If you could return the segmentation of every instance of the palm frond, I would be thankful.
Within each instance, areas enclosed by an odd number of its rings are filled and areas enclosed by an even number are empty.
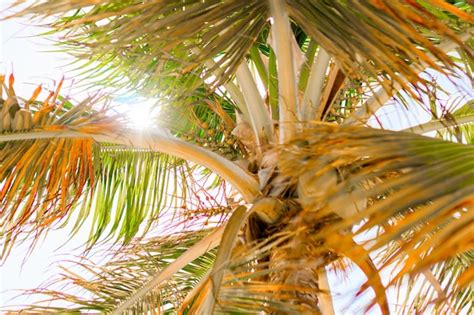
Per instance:
[[[42,102],[35,101],[40,89],[36,90],[31,98],[23,104],[16,96],[13,87],[14,79],[11,74],[5,102],[0,94],[2,106],[2,132],[6,136],[30,132],[43,131],[57,133],[65,130],[82,133],[84,136],[73,139],[58,139],[52,140],[36,139],[2,142],[0,154],[0,173],[2,185],[0,196],[1,204],[0,223],[4,249],[2,257],[7,256],[9,249],[21,232],[33,232],[39,234],[46,228],[67,215],[71,208],[75,207],[82,199],[91,194],[99,173],[98,160],[98,146],[87,136],[92,133],[116,131],[120,121],[115,118],[106,115],[106,109],[94,110],[91,104],[97,103],[97,98],[91,98],[69,109],[70,103],[66,100],[57,103],[60,86]]]
[[[267,18],[271,16],[268,3],[259,1],[213,1],[209,2],[191,1],[162,3],[158,1],[138,1],[118,2],[109,0],[89,1],[44,1],[36,3],[13,16],[32,14],[38,17],[63,16],[50,26],[64,37],[64,43],[70,47],[71,52],[86,61],[85,67],[88,78],[96,78],[96,82],[115,87],[139,89],[151,95],[181,95],[191,93],[202,83],[202,77],[212,75],[229,80],[247,53],[252,53],[251,47],[256,40],[267,31]],[[472,32],[470,26],[473,22],[470,4],[456,6],[439,1],[427,1],[420,3],[406,0],[361,2],[340,0],[330,2],[296,0],[292,1],[282,1],[283,11],[287,11],[298,27],[304,29],[304,38],[314,40],[332,56],[346,75],[352,78],[364,79],[368,76],[379,81],[385,91],[390,94],[402,87],[408,89],[409,84],[426,83],[419,73],[428,66],[445,73],[456,67],[455,62],[436,44],[451,41],[458,45],[464,59],[472,59],[471,49],[464,43],[459,34]],[[278,71],[284,71],[283,63]],[[292,32],[286,38],[293,38]],[[282,73],[282,80],[288,77]]]
[[[199,231],[190,231],[152,238],[145,240],[133,240],[128,246],[117,248],[109,261],[104,264],[98,263],[84,257],[79,257],[73,261],[62,261],[63,271],[60,277],[51,281],[44,286],[57,289],[41,289],[29,290],[23,294],[33,297],[46,296],[45,300],[23,309],[24,312],[47,312],[60,313],[100,311],[108,313],[116,311],[135,293],[148,285],[148,281],[165,271],[184,255],[208,236],[210,231],[204,229]],[[212,265],[215,258],[215,251],[212,246],[201,246],[204,252],[193,258],[189,258],[165,278],[148,289],[146,293],[126,308],[127,312],[139,313],[169,311],[178,308],[187,293],[202,278]],[[58,306],[57,302],[67,302],[70,306]]]
[[[424,35],[420,30],[428,29],[432,38],[448,38],[459,44],[462,50],[469,54],[469,49],[458,37],[453,29],[437,17],[438,12],[448,11],[451,19],[455,17],[464,22],[464,29],[468,29],[473,20],[469,14],[449,4],[439,1],[429,1],[422,3],[402,0],[392,1],[370,1],[366,2],[352,1],[334,1],[330,2],[318,1],[292,0],[287,2],[290,16],[313,38],[336,59],[345,73],[351,77],[362,69],[375,78],[386,76],[406,87],[405,79],[412,83],[423,82],[418,73],[427,66],[422,66],[426,62],[431,68],[443,71],[426,52],[430,53],[447,68],[455,67],[454,63]],[[383,84],[386,91],[391,89],[389,85]],[[420,47],[426,48],[427,52],[421,51]]]
[[[222,180],[212,189],[213,174],[198,165],[192,165],[181,159],[157,152],[146,150],[135,150],[122,147],[111,147],[106,145],[101,147],[100,158],[100,173],[97,177],[93,195],[91,199],[84,201],[85,205],[78,217],[74,217],[75,227],[71,233],[78,231],[87,218],[93,217],[89,241],[91,245],[100,240],[105,241],[108,237],[128,243],[134,236],[144,235],[152,228],[163,227],[162,218],[170,211],[174,210],[177,222],[182,214],[181,209],[189,209],[198,204],[200,208],[225,207],[224,198],[217,200],[211,196],[210,192],[215,192],[215,194],[225,196],[226,192]],[[198,201],[205,194],[207,201]]]
[[[401,305],[405,306],[399,310],[402,314],[407,314],[415,310],[422,311],[422,310],[439,313],[460,313],[465,312],[470,313],[474,308],[472,300],[474,296],[474,292],[471,284],[465,285],[459,281],[462,277],[468,273],[474,262],[472,250],[465,253],[457,255],[451,259],[445,261],[434,265],[429,269],[418,275],[410,279],[401,279],[398,293],[400,297]]]
[[[30,14],[43,17],[62,15],[52,26],[56,30],[66,32],[65,42],[74,48],[74,54],[87,60],[93,55],[92,61],[100,65],[98,69],[112,72],[117,69],[136,69],[128,73],[132,81],[142,83],[156,74],[168,73],[176,76],[195,70],[202,72],[201,64],[206,60],[211,60],[218,55],[222,56],[212,70],[221,69],[219,77],[227,80],[239,64],[266,22],[266,7],[263,1],[217,1],[205,2],[193,0],[183,2],[175,1],[164,3],[160,1],[115,1],[111,0],[101,1],[90,0],[82,1],[62,1],[44,1],[33,4],[14,16]],[[109,76],[113,82],[118,76]],[[196,55],[195,48],[199,51]]]
[[[200,165],[192,164],[181,160],[188,157],[192,160],[201,155],[203,164],[212,163],[218,168],[230,163],[232,171],[247,173],[223,157],[198,146],[186,143],[168,134],[155,133],[151,140],[145,133],[124,130],[125,121],[109,116],[106,110],[93,110],[92,106],[97,100],[93,98],[74,106],[67,101],[55,103],[59,97],[59,88],[50,94],[45,102],[39,103],[35,100],[39,90],[24,104],[15,97],[11,76],[7,100],[2,101],[2,124],[4,132],[0,137],[2,148],[0,155],[0,172],[3,184],[0,193],[2,208],[0,215],[3,251],[2,258],[6,257],[19,236],[33,235],[37,237],[49,228],[70,222],[73,226],[71,236],[78,232],[86,220],[92,218],[89,247],[99,241],[111,238],[126,242],[139,233],[146,233],[150,228],[158,225],[162,210],[169,208],[180,209],[199,204],[199,208],[226,207],[226,184]],[[253,199],[257,184],[250,174],[247,179],[254,181],[253,185],[241,185],[245,190],[254,185],[254,192],[245,198]],[[26,128],[15,129],[16,123],[24,124],[25,120],[30,125]],[[30,111],[29,106],[38,105],[39,109]],[[171,157],[158,151],[164,151],[178,157]],[[17,121],[19,113],[27,118]],[[234,175],[227,177],[232,182],[235,177]],[[220,200],[216,201],[211,192]],[[205,195],[206,201],[199,200]]]
[[[280,166],[284,173],[294,176],[305,176],[304,181],[300,181],[300,199],[304,210],[299,216],[302,220],[296,220],[300,225],[289,225],[289,230],[303,227],[310,230],[305,234],[308,244],[321,243],[320,251],[329,250],[351,258],[360,266],[365,257],[354,243],[353,238],[362,239],[367,252],[384,258],[377,261],[378,269],[395,268],[396,274],[388,285],[394,285],[406,275],[414,276],[426,269],[472,250],[472,215],[474,195],[474,147],[405,133],[385,131],[359,127],[348,127],[342,128],[331,125],[316,125],[298,140],[283,149],[280,158]],[[323,228],[315,228],[314,224],[327,220],[333,221]],[[451,293],[455,296],[463,287],[457,286]],[[388,254],[389,245],[396,246],[396,250]],[[371,285],[376,292],[384,289]],[[373,279],[369,274],[368,287]]]
[[[406,86],[404,86],[398,82],[393,82],[386,78],[386,84],[391,83],[391,91],[384,88],[383,84],[375,90],[371,86],[371,96],[363,102],[343,123],[346,124],[364,123],[392,98],[399,91],[405,89],[406,91]],[[440,51],[445,53],[447,57],[457,46],[457,43],[448,39],[447,41],[441,42],[437,47]],[[463,41],[467,46],[473,48],[472,43],[469,43],[469,39],[473,36],[468,32],[466,33],[460,34],[459,39]],[[464,63],[463,70],[472,79],[472,71],[469,70],[469,66]],[[452,58],[453,62],[458,62],[457,58]],[[429,58],[433,56],[428,53]],[[426,64],[424,68],[429,68]],[[412,96],[415,92],[411,92]],[[437,83],[430,83],[435,85]]]

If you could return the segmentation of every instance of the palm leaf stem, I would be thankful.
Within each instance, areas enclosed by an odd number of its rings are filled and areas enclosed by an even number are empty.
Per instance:
[[[304,57],[305,61],[302,66],[300,72],[299,76],[298,89],[301,91],[305,91],[306,87],[307,86],[311,68],[315,60],[316,55],[317,51],[320,46],[313,40],[311,39],[308,44],[308,46]]]
[[[250,117],[246,102],[243,95],[238,86],[231,82],[227,82],[222,85],[230,95],[232,100],[235,102],[237,107],[243,115],[246,121],[250,123]],[[204,62],[208,69],[214,69],[213,73],[218,77],[222,75],[222,69],[218,68],[216,63],[212,60],[208,60]],[[194,54],[198,55],[200,51],[196,48],[192,50]]]
[[[301,107],[301,113],[303,121],[309,121],[315,118],[315,114],[320,106],[319,102],[324,82],[326,71],[329,64],[330,57],[328,53],[321,47],[320,47],[318,51],[316,59],[312,64],[308,81],[305,91]]]
[[[204,292],[208,289],[208,286],[210,289],[210,276],[213,270],[209,269],[206,273],[196,285],[188,293],[181,304],[178,313],[180,315],[182,315],[186,309],[195,298],[195,297]]]
[[[201,309],[200,313],[205,314],[213,314],[215,311],[215,305],[218,298],[221,285],[224,273],[231,258],[232,250],[235,245],[238,234],[249,215],[252,213],[252,209],[248,210],[243,205],[235,210],[226,225],[223,234],[222,239],[213,268],[210,274],[210,278],[212,281],[212,294],[208,293],[205,297],[205,299],[201,305]]]
[[[255,67],[260,78],[265,86],[268,86],[269,80],[268,72],[268,68],[266,64],[264,62],[259,51],[259,50],[255,44],[254,46],[252,46],[249,52],[250,58],[255,66]]]
[[[250,122],[250,115],[247,108],[243,94],[235,84],[230,82],[228,82],[224,84],[224,86],[225,90],[230,94],[231,98],[236,104],[238,109],[240,110],[244,117],[247,122]]]
[[[250,71],[246,63],[244,62],[237,68],[236,75],[237,80],[241,88],[247,105],[247,109],[250,117],[250,121],[258,142],[257,145],[260,146],[273,141],[273,125],[269,113],[265,107],[262,97],[261,97],[256,84]]]
[[[270,13],[273,18],[272,35],[275,45],[274,49],[276,54],[278,73],[279,101],[279,117],[280,143],[285,143],[292,137],[295,132],[295,123],[298,117],[296,94],[296,72],[294,66],[292,48],[290,44],[292,34],[288,20],[288,14],[285,5],[285,1],[279,0],[269,0]]]
[[[321,313],[325,315],[335,315],[334,308],[329,283],[327,275],[325,268],[321,268],[318,273],[318,288],[321,292],[318,293],[318,299],[320,306]]]
[[[424,134],[430,132],[439,130],[451,127],[453,127],[465,124],[474,123],[474,115],[470,115],[462,117],[451,119],[433,120],[428,122],[404,129],[402,131],[410,132],[418,134]]]
[[[128,130],[121,131],[120,134],[103,133],[101,134],[91,134],[68,130],[62,131],[37,131],[24,133],[8,134],[0,135],[0,142],[36,139],[65,138],[92,138],[96,141],[101,142],[124,145],[130,147],[158,151],[191,161],[209,168],[231,183],[242,195],[245,200],[249,202],[253,200],[259,193],[259,186],[254,177],[232,162],[217,154],[193,144],[183,141],[159,131],[140,132]]]

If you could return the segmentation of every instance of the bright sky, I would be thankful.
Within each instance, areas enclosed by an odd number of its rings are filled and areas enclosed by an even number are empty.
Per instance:
[[[18,20],[0,21],[0,73],[10,73],[14,70],[17,94],[29,97],[38,84],[42,83],[45,89],[52,89],[55,85],[67,71],[66,65],[72,60],[66,53],[57,52],[52,53],[46,51],[54,49],[51,42],[42,37],[30,37],[42,32],[42,28],[34,27]],[[4,266],[0,266],[0,291],[16,289],[31,289],[39,286],[59,272],[58,266],[50,265],[60,259],[62,254],[81,253],[76,248],[85,242],[88,234],[85,233],[77,237],[58,250],[68,237],[67,230],[52,231],[44,242],[40,244],[22,266],[23,260],[27,251],[28,245],[16,247]],[[336,296],[336,310],[338,314],[346,313],[345,308],[349,306],[351,310],[361,310],[361,306],[350,302],[346,298],[342,298],[339,294],[351,287],[355,290],[363,281],[363,277],[357,271],[346,281],[332,277],[330,279],[331,287]],[[428,119],[421,111],[416,121],[407,121],[405,126],[400,125],[398,115],[404,115],[397,109],[400,105],[395,104],[391,107],[387,107],[380,114],[380,118],[387,127],[395,129],[405,128],[409,125],[422,122]],[[22,298],[11,300],[17,292],[0,292],[0,308],[8,305],[28,303],[32,300]],[[147,109],[150,104],[145,104],[136,111],[137,115],[131,118],[138,124],[144,126],[148,115]],[[66,82],[63,91],[67,91],[73,81],[66,76]],[[7,0],[0,0],[0,10],[11,2]],[[74,93],[75,99],[80,98],[81,94]],[[371,313],[377,314],[379,310],[373,309]]]

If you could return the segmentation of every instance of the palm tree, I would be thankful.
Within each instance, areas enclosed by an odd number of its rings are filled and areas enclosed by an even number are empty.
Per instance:
[[[58,224],[73,223],[75,234],[88,217],[92,222],[88,250],[105,240],[116,240],[109,262],[100,265],[83,257],[61,277],[71,286],[88,291],[87,295],[44,289],[30,291],[73,303],[69,309],[34,304],[32,311],[97,311],[115,313],[247,314],[252,313],[333,313],[333,308],[327,273],[334,271],[348,274],[351,263],[359,267],[368,279],[358,293],[373,290],[375,297],[366,307],[376,306],[383,312],[472,312],[474,169],[473,131],[474,109],[472,101],[448,108],[438,103],[436,83],[425,75],[425,69],[433,69],[449,77],[472,74],[472,6],[466,1],[370,0],[169,1],[57,0],[36,2],[16,15],[32,14],[53,21],[51,25],[71,53],[78,57],[90,83],[162,98],[160,127],[144,132],[130,129],[121,117],[110,117],[108,109],[94,110],[94,97],[76,105],[59,96],[60,86],[43,102],[36,101],[37,93],[24,103],[16,97],[11,76],[2,105],[1,197],[2,210],[0,214],[5,259],[15,243],[31,234],[36,238]],[[430,114],[432,120],[400,131],[369,128],[369,121],[394,96],[416,102]],[[386,289],[409,292],[401,307],[389,306]],[[434,138],[419,135],[435,130]]]

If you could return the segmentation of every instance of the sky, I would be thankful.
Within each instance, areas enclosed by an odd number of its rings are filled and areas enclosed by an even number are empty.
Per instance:
[[[43,84],[45,89],[52,89],[66,71],[66,67],[73,59],[65,53],[58,52],[52,53],[47,53],[47,51],[54,49],[50,40],[40,36],[35,36],[45,31],[44,27],[33,27],[25,20],[13,19],[0,22],[1,49],[0,52],[0,70],[5,73],[9,73],[13,70],[16,78],[15,87],[19,94],[26,95],[30,95],[39,83]],[[71,84],[72,80],[66,78],[65,83],[65,91]],[[0,0],[0,5],[5,6],[11,1]]]
[[[0,73],[10,74],[13,70],[15,77],[15,85],[17,94],[29,97],[38,84],[43,84],[45,95],[48,89],[53,89],[60,79],[65,75],[65,85],[62,91],[69,91],[74,81],[68,77],[68,65],[73,59],[65,53],[59,52],[47,52],[55,49],[52,42],[42,37],[34,36],[44,31],[42,27],[33,27],[24,20],[8,20],[0,22]],[[64,254],[81,253],[78,249],[86,241],[88,234],[84,231],[64,246],[65,241],[68,237],[67,229],[50,232],[44,241],[39,244],[28,259],[24,259],[28,249],[28,243],[17,247],[4,265],[0,266],[0,308],[10,305],[15,305],[33,302],[30,298],[19,298],[11,300],[18,294],[11,289],[29,289],[37,287],[49,280],[61,270],[53,262],[65,258]],[[336,297],[337,314],[345,313],[347,307],[353,310],[362,310],[361,302],[366,301],[368,297],[359,299],[359,306],[346,298],[341,298],[339,294],[349,289],[355,293],[359,285],[364,281],[364,277],[359,272],[355,271],[348,280],[334,277],[329,278],[331,287]],[[378,113],[385,126],[391,129],[402,129],[414,124],[426,121],[430,118],[420,111],[415,120],[409,120],[403,112],[399,110],[400,104],[394,103]],[[142,103],[135,112],[136,116],[132,117],[140,127],[147,126],[146,118],[148,114],[147,107],[156,100],[149,100]],[[88,92],[73,93],[75,99],[86,96]],[[11,1],[0,0],[0,11]],[[405,115],[404,123],[400,124],[398,115]],[[371,314],[378,314],[378,309],[372,309]],[[451,84],[446,80],[447,85]]]

